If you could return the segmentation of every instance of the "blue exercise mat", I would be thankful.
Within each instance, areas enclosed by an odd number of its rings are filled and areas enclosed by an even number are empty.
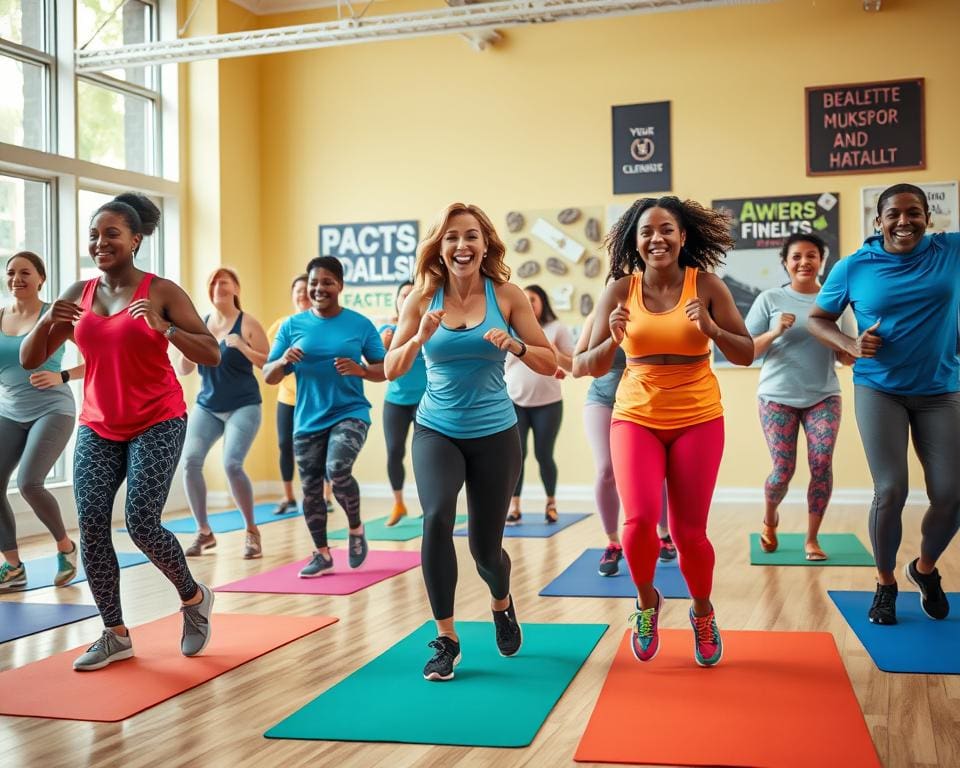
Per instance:
[[[546,523],[541,516],[536,518],[532,516],[523,518],[520,524],[513,526],[506,526],[504,532],[504,538],[548,538],[588,517],[590,513],[560,513],[556,523]],[[454,536],[467,536],[467,528],[463,527],[454,531]]]
[[[61,626],[97,616],[99,612],[95,605],[42,604],[2,601],[0,605],[0,643],[3,643]]]
[[[948,593],[952,614],[943,620],[932,620],[922,612],[919,593],[912,591],[901,591],[896,602],[897,625],[883,626],[871,624],[868,619],[868,612],[874,596],[874,592],[848,591],[829,591],[828,593],[879,669],[887,672],[921,674],[960,674],[960,593]]]
[[[54,581],[58,565],[56,555],[33,560],[26,561],[27,579],[27,586],[17,589],[3,590],[11,592],[18,592],[54,586]],[[148,558],[140,552],[117,552],[117,557],[120,569],[142,564],[148,562]],[[77,574],[69,584],[74,585],[87,579],[82,563],[78,561],[77,568]]]
[[[239,509],[210,514],[207,519],[213,533],[223,533],[246,529],[246,524]],[[254,506],[254,518],[258,526],[269,523],[284,520],[303,515],[300,509],[280,515],[273,514],[277,504],[259,504]],[[161,523],[166,529],[179,534],[192,534],[198,531],[195,519],[191,516],[169,520],[165,520]],[[120,532],[125,532],[126,528],[120,528]]]
[[[615,576],[601,576],[598,572],[598,565],[604,550],[599,548],[587,550],[582,554],[558,576],[538,593],[542,596],[573,597],[621,597],[636,598],[636,589],[632,581],[625,559],[621,560],[619,573]],[[678,598],[689,599],[690,595],[686,584],[676,560],[665,563],[658,562],[655,573],[654,584],[665,598]]]

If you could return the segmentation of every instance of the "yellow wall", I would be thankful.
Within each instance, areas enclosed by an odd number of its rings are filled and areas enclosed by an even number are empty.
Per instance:
[[[786,0],[773,4],[668,13],[510,29],[502,46],[477,54],[458,36],[353,46],[220,62],[219,134],[221,171],[221,249],[225,261],[262,280],[260,308],[266,321],[288,311],[288,281],[317,251],[317,224],[419,218],[424,231],[439,208],[455,199],[476,202],[500,223],[507,211],[627,203],[631,198],[611,194],[610,105],[665,100],[672,101],[674,192],[708,203],[713,198],[832,191],[841,193],[841,249],[850,253],[860,242],[859,187],[903,180],[899,173],[811,178],[805,177],[803,88],[812,85],[926,77],[927,171],[908,174],[911,180],[955,180],[960,172],[960,149],[953,129],[960,121],[960,52],[945,30],[960,28],[960,5],[952,0],[886,4],[881,13],[865,13],[857,1]],[[727,452],[718,483],[728,487],[760,487],[769,463],[755,413],[756,370],[719,372],[727,413]],[[579,420],[585,382],[566,382],[566,418],[558,450],[562,483],[587,484],[593,480]],[[847,410],[838,448],[837,488],[869,488],[870,482],[854,423],[848,371],[843,372]],[[267,27],[324,20],[320,11],[256,19],[221,1],[221,20]],[[357,465],[361,481],[385,482],[382,431],[375,427]],[[272,418],[267,417],[252,468],[255,479],[275,479]],[[383,385],[368,385],[377,425]],[[396,12],[417,6],[391,2],[377,5],[374,12]],[[215,254],[193,253],[194,263],[210,263]],[[912,486],[921,487],[920,473],[912,472]],[[251,240],[259,232],[260,258]],[[532,458],[527,478],[537,477]],[[213,226],[194,219],[191,228]]]

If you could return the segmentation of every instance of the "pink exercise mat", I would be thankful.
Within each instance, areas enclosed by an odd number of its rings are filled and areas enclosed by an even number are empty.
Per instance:
[[[344,595],[351,594],[419,566],[421,561],[419,551],[370,550],[363,565],[356,569],[349,568],[347,549],[331,549],[335,567],[323,575],[312,578],[300,578],[298,574],[309,558],[217,587],[214,591],[225,592],[329,595]]]

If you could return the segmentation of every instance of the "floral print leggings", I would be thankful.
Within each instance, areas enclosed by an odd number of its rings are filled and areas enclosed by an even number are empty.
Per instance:
[[[810,478],[807,495],[808,513],[823,516],[831,496],[833,483],[832,462],[841,416],[841,397],[832,396],[807,408],[797,408],[770,401],[759,400],[759,411],[761,424],[773,463],[773,468],[765,483],[766,502],[778,505],[786,495],[789,483],[795,471],[799,428],[802,423],[807,443],[807,449]]]

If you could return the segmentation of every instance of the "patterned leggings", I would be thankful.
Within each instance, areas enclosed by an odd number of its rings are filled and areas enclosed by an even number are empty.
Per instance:
[[[348,418],[320,432],[294,436],[294,450],[302,484],[304,517],[316,548],[327,548],[327,509],[323,494],[324,474],[331,482],[335,498],[347,514],[349,525],[353,529],[361,526],[359,486],[352,473],[354,463],[366,439],[369,425],[358,419]]]
[[[758,403],[761,423],[773,464],[773,469],[765,483],[765,498],[768,503],[779,505],[787,493],[789,483],[795,471],[799,427],[802,422],[807,444],[808,462],[811,476],[807,494],[808,510],[810,514],[823,516],[831,496],[833,483],[832,462],[841,416],[841,397],[831,396],[816,404],[804,409],[762,400]]]
[[[106,627],[123,625],[119,588],[119,568],[111,536],[111,524],[114,499],[121,484],[127,480],[125,512],[126,528],[134,543],[172,583],[183,601],[195,597],[198,587],[188,568],[181,546],[174,535],[161,526],[161,516],[185,439],[186,416],[159,423],[127,442],[112,441],[101,437],[86,425],[79,428],[74,459],[74,488],[81,537],[80,546],[83,563],[94,599]]]

